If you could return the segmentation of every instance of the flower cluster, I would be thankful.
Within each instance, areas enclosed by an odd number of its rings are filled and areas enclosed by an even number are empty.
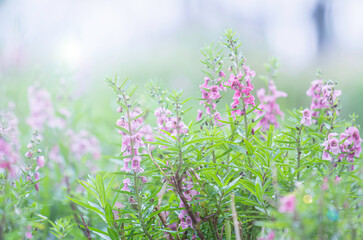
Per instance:
[[[170,133],[171,133],[172,136],[176,136],[178,133],[181,134],[187,134],[189,130],[187,126],[185,124],[180,118],[178,121],[177,117],[173,116],[170,110],[163,108],[165,107],[160,107],[155,110],[154,114],[156,117],[158,128],[160,130],[166,131]]]
[[[155,114],[159,130],[163,130],[168,132],[175,136],[188,133],[189,129],[180,118],[173,117],[171,111],[162,107],[155,109]],[[189,171],[186,172],[187,176],[182,177],[181,191],[182,197],[188,202],[192,201],[194,196],[200,193],[193,189],[194,185],[193,180]],[[192,220],[185,208],[186,207],[184,201],[180,199],[179,207],[183,208],[178,216],[180,220],[179,226],[183,229],[189,228],[193,228]],[[200,221],[199,213],[197,211],[194,215],[197,221]],[[211,114],[211,111],[206,102],[206,108],[209,114]],[[196,237],[194,234],[193,239]],[[179,187],[178,185],[173,187]],[[216,108],[212,108],[213,110]]]
[[[324,109],[328,110],[332,110],[336,108],[337,101],[337,97],[341,96],[341,91],[339,90],[335,90],[335,86],[333,82],[329,81],[330,82],[325,83],[320,79],[313,81],[311,87],[307,90],[306,94],[312,98],[312,103],[311,101],[310,109],[312,112],[312,117],[316,117],[320,116],[318,111]],[[331,115],[334,112],[330,112]]]
[[[10,175],[14,175],[16,170],[15,164],[16,164],[18,158],[17,154],[14,150],[10,143],[9,143],[3,139],[0,135],[0,169],[4,169],[8,171],[9,171]]]
[[[257,111],[257,118],[263,116],[259,123],[258,123],[257,127],[262,127],[262,131],[267,131],[271,125],[278,127],[277,116],[278,114],[282,117],[284,116],[283,112],[280,110],[279,104],[276,103],[277,98],[283,97],[287,97],[287,93],[280,91],[278,91],[273,81],[271,80],[270,80],[268,85],[268,89],[270,93],[271,94],[266,94],[266,92],[264,88],[259,89],[257,92],[257,96],[260,101],[260,103],[259,108],[263,111]]]
[[[251,70],[250,69],[249,67],[244,64],[242,65],[243,71],[239,72],[236,76],[233,74],[230,75],[228,82],[225,83],[225,85],[230,87],[231,89],[235,91],[233,98],[234,101],[232,102],[231,107],[232,109],[231,114],[235,120],[236,116],[237,115],[241,116],[245,114],[247,109],[248,105],[255,105],[254,100],[254,96],[250,93],[254,88],[252,84],[251,83],[252,80],[255,76],[255,72]],[[237,109],[241,102],[243,102],[244,109]]]
[[[193,201],[191,200],[195,200],[198,198],[192,198],[199,194],[199,192],[193,189],[194,184],[189,172],[188,170],[187,175],[188,173],[188,178],[184,178],[183,181],[183,185],[182,187],[183,193],[182,193],[185,199],[189,202]],[[180,220],[180,227],[183,229],[190,228],[194,227],[192,225],[192,220],[185,209],[182,209],[178,217]],[[201,220],[197,211],[194,215],[195,215],[197,222],[200,222]],[[180,203],[179,207],[181,208],[185,208],[183,201],[180,201]]]
[[[17,166],[16,165],[18,158],[19,160],[18,152],[19,148],[18,129],[18,120],[14,113],[15,104],[9,102],[8,106],[8,110],[4,112],[0,112],[0,169],[6,169],[12,177],[15,174]]]
[[[200,88],[202,95],[203,100],[199,102],[201,103],[199,104],[203,104],[206,110],[206,114],[211,116],[214,120],[215,124],[219,125],[219,126],[223,124],[218,120],[221,120],[221,115],[216,109],[216,102],[221,98],[220,91],[226,91],[226,87],[225,87],[222,82],[222,78],[226,76],[222,70],[219,74],[220,78],[216,80],[212,81],[210,79],[209,77],[205,77],[205,81],[204,84],[200,85]],[[202,110],[198,110],[197,121],[200,121],[204,112]],[[210,87],[209,84],[211,81],[212,85]]]
[[[28,159],[28,163],[26,168],[27,176],[27,180],[31,182],[36,182],[34,186],[37,191],[39,191],[39,182],[37,182],[40,178],[39,170],[45,166],[45,158],[41,149],[40,146],[41,139],[38,133],[39,132],[35,132],[30,142],[27,146],[28,151],[25,153],[25,157]]]
[[[75,158],[79,160],[84,156],[90,154],[94,159],[98,159],[101,157],[101,153],[100,146],[98,140],[95,136],[92,136],[89,132],[85,130],[81,130],[80,132],[76,133],[72,130],[70,128],[67,132],[67,134],[70,138],[70,148],[72,155],[76,157]]]
[[[32,128],[37,130],[42,131],[46,125],[51,128],[56,128],[63,129],[66,123],[64,119],[56,116],[54,108],[52,102],[50,93],[45,89],[32,86],[28,88],[28,95],[30,110],[30,116],[27,120],[27,122]]]
[[[123,159],[124,163],[124,168],[123,166],[122,171],[128,172],[132,170],[136,172],[144,172],[140,165],[141,160],[139,149],[145,145],[142,139],[143,135],[138,129],[141,127],[144,122],[143,118],[139,116],[142,114],[141,109],[136,108],[132,110],[129,110],[127,114],[119,119],[116,123],[117,127],[119,128],[119,132],[122,136],[122,146],[121,148],[122,154],[125,158]],[[131,163],[131,170],[129,166],[130,161]]]
[[[20,149],[19,148],[19,135],[18,124],[18,120],[15,114],[14,115],[15,105],[13,102],[9,102],[8,105],[8,110],[3,112],[0,112],[0,136],[6,137],[16,150]]]
[[[345,157],[348,162],[354,162],[354,158],[358,158],[362,150],[361,145],[362,140],[360,137],[359,130],[354,127],[350,127],[345,130],[345,132],[340,134],[338,139],[338,133],[330,133],[327,140],[323,144],[324,148],[323,152],[322,159],[332,161],[336,155],[339,157],[335,160],[341,162]],[[354,169],[354,165],[352,165],[351,168]]]

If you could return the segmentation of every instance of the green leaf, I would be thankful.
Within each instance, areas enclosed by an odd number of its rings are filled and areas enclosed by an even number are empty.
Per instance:
[[[229,220],[227,218],[225,221],[225,228],[226,238],[227,240],[231,240],[231,232],[232,234],[231,228],[231,224]]]
[[[112,240],[118,240],[119,238],[118,237],[118,233],[117,235],[116,231],[111,228],[107,227],[107,229],[108,233]]]
[[[110,224],[113,222],[113,213],[112,208],[108,202],[106,202],[105,207],[105,215],[107,223]]]
[[[79,205],[92,211],[98,214],[104,215],[105,214],[98,209],[97,208],[90,205],[81,201],[68,197],[67,198]]]

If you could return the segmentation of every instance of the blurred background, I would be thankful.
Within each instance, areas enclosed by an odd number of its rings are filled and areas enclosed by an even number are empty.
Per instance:
[[[242,50],[250,66],[258,73],[253,84],[258,88],[265,85],[258,77],[266,73],[263,66],[273,55],[281,62],[280,75],[276,82],[277,87],[289,94],[289,98],[280,100],[283,109],[294,107],[308,107],[311,101],[305,94],[311,81],[315,79],[317,70],[321,69],[324,79],[331,79],[338,82],[338,89],[343,89],[342,104],[342,116],[348,119],[350,113],[355,112],[363,118],[363,13],[363,0],[273,0],[252,0],[248,1],[226,0],[165,0],[149,1],[145,0],[125,1],[83,1],[79,0],[47,1],[42,0],[20,1],[0,0],[0,94],[1,106],[10,101],[16,102],[20,123],[25,125],[25,118],[28,114],[27,89],[30,85],[42,85],[53,93],[57,93],[58,87],[65,83],[69,88],[70,93],[79,104],[78,113],[87,118],[91,127],[94,123],[107,124],[112,128],[116,117],[112,116],[105,120],[113,110],[111,90],[104,84],[104,77],[117,73],[122,79],[127,77],[139,86],[138,95],[140,99],[146,98],[144,84],[150,80],[161,81],[165,87],[183,89],[187,96],[199,94],[199,85],[203,80],[200,49],[206,44],[218,41],[227,28],[231,27],[239,33],[242,44]]]

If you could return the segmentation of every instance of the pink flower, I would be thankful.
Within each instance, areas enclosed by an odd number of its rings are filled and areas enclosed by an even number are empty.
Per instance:
[[[25,234],[25,238],[28,239],[32,239],[33,237],[32,233],[30,232],[26,232]]]
[[[335,138],[331,138],[328,143],[329,144],[329,148],[332,153],[336,155],[339,153],[340,153],[339,140]]]
[[[300,122],[302,125],[309,126],[311,125],[311,113],[309,109],[305,109],[302,111],[301,112],[303,116],[301,122]]]
[[[141,172],[144,170],[140,167],[141,157],[137,156],[133,157],[133,158],[131,162],[131,168],[136,172]]]
[[[198,110],[198,114],[196,120],[199,121],[202,119],[203,111],[202,110]]]
[[[98,139],[87,131],[82,129],[79,133],[75,133],[71,130],[68,131],[68,135],[70,138],[71,144],[70,148],[71,152],[75,157],[75,158],[79,160],[83,157],[89,154],[90,155],[95,159],[99,159],[101,156],[101,151]]]
[[[124,172],[128,172],[132,169],[128,168],[129,161],[130,162],[131,161],[130,158],[125,158],[123,159],[124,163],[124,167],[120,170]]]
[[[10,144],[0,137],[0,168],[2,168],[8,170],[11,175],[14,175],[15,173],[15,165],[17,161],[18,157],[16,152],[14,150]]]
[[[266,237],[262,237],[258,239],[260,240],[274,240],[275,236],[275,235],[274,231],[270,231],[268,235]]]
[[[328,151],[324,150],[323,151],[322,159],[325,160],[332,161],[332,158]]]
[[[122,127],[126,129],[128,125],[128,122],[124,119],[126,118],[119,118],[121,119],[117,120],[116,124],[117,126]]]
[[[282,213],[293,213],[295,209],[295,205],[296,199],[295,195],[291,194],[290,194],[286,196],[281,198],[280,201],[280,206],[279,211]]]
[[[58,145],[54,145],[56,146],[53,146],[48,155],[48,159],[57,163],[61,163],[62,161],[62,157],[60,153],[60,150]]]
[[[254,100],[255,99],[253,95],[249,94],[244,100],[247,105],[253,105],[254,106],[255,105]]]
[[[279,106],[276,102],[277,98],[282,97],[287,97],[287,94],[284,92],[278,91],[273,81],[271,80],[268,85],[268,89],[271,94],[270,95],[266,95],[266,91],[262,88],[257,91],[257,96],[260,101],[260,103],[259,107],[262,111],[257,110],[255,111],[257,114],[257,118],[263,117],[262,118],[258,124],[257,127],[262,127],[262,131],[267,131],[271,125],[278,127],[277,117],[279,114],[282,118],[284,115],[282,111],[281,111]]]
[[[227,90],[222,82],[221,78],[213,80],[213,81],[208,78],[205,78],[205,81],[203,85],[200,85],[200,90],[202,94],[202,101],[200,101],[200,104],[203,104],[206,110],[206,115],[214,116],[215,111],[217,106],[216,103],[221,97],[220,93],[219,91],[223,90]],[[200,121],[202,117],[203,113],[203,111],[199,110],[198,112],[197,121]],[[220,77],[224,77],[226,75],[222,72],[220,72]],[[213,85],[209,86],[209,84],[211,81]],[[218,124],[217,121],[216,124]]]
[[[127,178],[123,180],[124,185],[122,189],[120,190],[125,191],[131,192],[129,191],[131,190],[127,187],[129,186],[131,182],[129,178]]]
[[[216,111],[214,115],[214,118],[215,122],[218,126],[222,126],[223,124],[223,123],[219,121],[223,119],[222,118],[219,112]]]
[[[32,158],[33,154],[33,152],[32,151],[28,151],[25,153],[25,157],[30,158]]]
[[[56,116],[51,97],[50,93],[45,89],[32,86],[28,88],[28,95],[30,111],[30,116],[27,120],[27,123],[34,129],[42,131],[46,125],[50,127],[53,128],[65,129],[65,120],[62,118]]]
[[[37,159],[37,166],[40,168],[44,167],[45,163],[45,159],[44,156],[38,156]]]
[[[337,98],[341,95],[341,91],[339,90],[335,90],[333,84],[329,82],[327,83],[323,83],[323,80],[319,79],[313,81],[311,86],[306,93],[306,94],[312,98],[312,101],[310,106],[310,110],[313,111],[312,116],[317,118],[319,114],[319,110],[325,110],[327,113],[332,114],[332,110],[336,104],[337,102]],[[337,115],[340,112],[336,112]]]
[[[148,181],[146,177],[145,176],[141,176],[140,178],[143,183],[147,183]]]
[[[354,145],[360,145],[362,140],[360,137],[359,132],[360,131],[356,128],[354,127],[350,127],[348,128],[347,128],[345,132],[348,136],[348,140],[350,143],[354,143]]]
[[[34,176],[35,181],[38,181],[40,178],[39,174],[40,173],[36,172],[35,171]],[[35,184],[35,187],[36,191],[39,191],[39,182]]]
[[[13,102],[9,102],[8,105],[8,110],[3,112],[0,111],[0,136],[7,140],[15,151],[19,150],[20,146],[19,139],[18,120],[14,112],[15,108],[15,104]]]

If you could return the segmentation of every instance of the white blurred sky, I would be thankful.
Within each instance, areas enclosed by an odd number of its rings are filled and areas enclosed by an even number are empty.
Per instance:
[[[261,39],[271,55],[278,56],[285,66],[297,69],[305,67],[310,61],[328,52],[343,52],[347,55],[361,56],[363,52],[363,0],[325,0],[328,11],[326,18],[328,19],[326,49],[319,51],[318,44],[318,35],[314,24],[313,13],[318,0],[254,0],[248,1],[226,0],[222,1],[212,0],[164,0],[152,1],[148,0],[122,1],[63,0],[59,1],[33,0],[16,1],[0,0],[0,71],[6,71],[15,67],[20,70],[24,68],[63,64],[72,69],[86,68],[91,72],[101,60],[104,63],[115,61],[127,56],[135,50],[135,45],[145,49],[150,48],[160,40],[190,24],[195,24],[203,28],[218,31],[222,28],[226,28],[232,25],[242,30],[241,35],[248,35],[252,42],[254,38]]]

